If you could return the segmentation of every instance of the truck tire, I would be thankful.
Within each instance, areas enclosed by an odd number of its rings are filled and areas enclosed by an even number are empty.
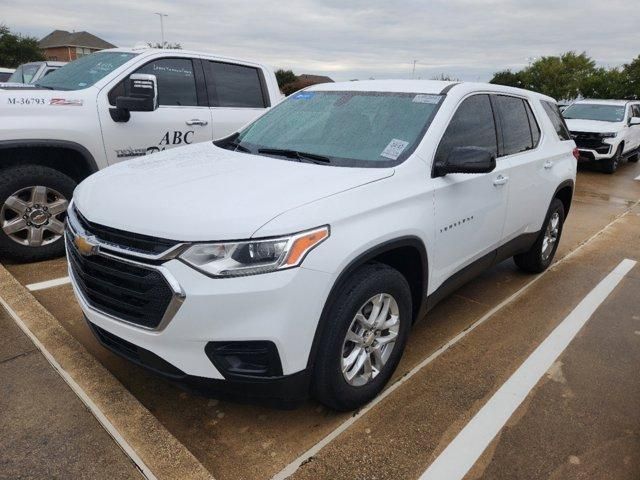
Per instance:
[[[21,262],[32,262],[64,255],[64,221],[68,204],[71,199],[76,183],[73,179],[56,170],[38,165],[23,165],[0,170],[0,245],[0,258]]]
[[[611,158],[603,161],[602,165],[605,173],[612,174],[616,171],[619,165],[622,161],[623,151],[624,146],[620,145],[616,151],[615,155]]]
[[[312,381],[312,387],[315,398],[331,408],[342,411],[351,410],[362,406],[375,397],[383,388],[395,370],[403,352],[412,322],[412,303],[410,289],[406,279],[399,271],[380,263],[370,263],[361,267],[350,276],[343,285],[338,296],[325,313],[327,325],[316,355]]]
[[[549,209],[539,236],[529,251],[513,257],[516,265],[523,271],[531,273],[540,273],[547,269],[553,260],[555,254],[560,240],[565,217],[564,205],[559,199],[554,198]]]

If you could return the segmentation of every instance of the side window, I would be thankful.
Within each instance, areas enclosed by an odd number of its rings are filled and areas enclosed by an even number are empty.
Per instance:
[[[571,137],[569,131],[557,105],[557,104],[543,100],[541,103],[547,115],[551,121],[554,126],[559,139],[563,141],[567,140],[571,140]]]
[[[133,73],[156,74],[158,86],[158,101],[159,105],[184,106],[198,106],[195,80],[193,72],[193,65],[191,60],[187,59],[174,59],[163,59],[157,60],[145,65]],[[117,96],[126,96],[128,87],[128,77],[119,83],[108,93],[109,104],[115,106]]]
[[[504,147],[503,155],[510,155],[522,152],[533,148],[533,143],[529,121],[524,102],[521,98],[499,95],[495,97],[496,103],[501,119]]]
[[[209,80],[208,87],[210,98],[210,105],[218,107],[265,108],[265,99],[263,95],[262,84],[258,69],[246,66],[210,61],[210,71],[213,78],[213,85],[211,85]]]
[[[541,132],[539,125],[531,108],[529,102],[525,101],[524,103],[526,108],[530,126],[532,136],[533,144],[533,148],[536,148],[540,140]]]
[[[497,155],[497,138],[494,118],[490,100],[487,94],[473,96],[463,101],[455,113],[448,126],[438,147],[435,157],[436,161],[446,161],[450,153],[454,148],[472,146],[485,148]]]
[[[157,77],[158,93],[158,104],[162,106],[198,106],[195,79],[192,61],[190,59],[170,58],[153,61],[137,70],[135,73],[146,74],[153,74]]]
[[[640,105],[633,105],[632,108],[631,116],[634,117],[640,117]]]

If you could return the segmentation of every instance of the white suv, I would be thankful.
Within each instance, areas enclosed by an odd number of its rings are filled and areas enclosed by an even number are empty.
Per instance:
[[[365,81],[319,85],[293,95],[245,128],[224,140],[185,147],[112,166],[88,178],[77,188],[68,218],[67,243],[70,272],[75,292],[92,330],[107,348],[174,381],[200,391],[296,403],[310,394],[335,409],[353,409],[372,399],[389,380],[400,359],[412,325],[441,298],[484,269],[513,255],[521,269],[541,273],[552,261],[572,199],[576,170],[575,148],[553,99],[527,91],[494,85],[429,81]]]
[[[620,100],[582,100],[574,103],[565,109],[563,113],[572,137],[575,141],[580,152],[580,161],[595,162],[601,165],[605,172],[613,174],[624,159],[637,163],[640,149],[640,102]]]

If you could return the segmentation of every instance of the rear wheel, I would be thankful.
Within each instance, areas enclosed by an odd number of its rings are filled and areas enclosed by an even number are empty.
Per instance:
[[[325,333],[318,350],[314,369],[313,388],[315,397],[324,404],[337,410],[351,410],[362,406],[374,398],[383,388],[395,370],[403,352],[412,321],[411,295],[407,280],[396,270],[381,263],[371,263],[360,268],[346,281],[338,297],[329,308]]]
[[[547,214],[543,227],[538,238],[530,250],[522,254],[514,256],[514,261],[519,268],[527,272],[534,273],[539,273],[547,269],[551,263],[555,255],[560,239],[565,218],[564,205],[559,199],[555,198],[552,202]]]
[[[66,210],[76,184],[74,180],[53,169],[37,165],[26,165],[0,170],[0,248],[0,257],[18,261],[34,261],[64,255],[64,244],[63,239]]]
[[[617,150],[615,154],[612,158],[603,161],[603,169],[605,173],[612,174],[616,171],[619,165],[622,161],[623,149],[623,145],[620,145]]]

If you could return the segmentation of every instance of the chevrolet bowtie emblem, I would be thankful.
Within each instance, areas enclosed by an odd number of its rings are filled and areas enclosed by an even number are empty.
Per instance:
[[[76,235],[74,239],[74,244],[79,253],[83,256],[88,256],[96,254],[98,251],[98,245],[94,236],[88,236]]]

